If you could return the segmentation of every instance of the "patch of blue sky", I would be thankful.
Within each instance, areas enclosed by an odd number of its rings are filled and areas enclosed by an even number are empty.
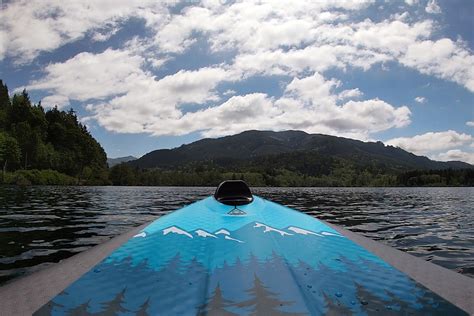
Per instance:
[[[471,127],[465,125],[465,121],[474,119],[473,107],[474,103],[474,95],[465,88],[455,83],[427,75],[422,74],[415,70],[403,66],[395,62],[391,62],[384,65],[379,64],[374,66],[368,72],[357,68],[344,71],[336,69],[326,72],[328,78],[339,78],[343,84],[339,89],[350,89],[359,88],[364,95],[361,100],[378,98],[396,107],[407,105],[412,113],[411,118],[412,123],[404,128],[394,128],[381,132],[373,134],[373,138],[385,140],[395,137],[410,136],[431,131],[443,131],[454,128],[459,132],[471,133]],[[415,101],[415,97],[422,97],[426,99],[425,103],[419,103]]]
[[[182,70],[187,71],[194,71],[206,67],[218,66],[223,63],[226,63],[235,56],[236,51],[211,52],[207,37],[196,33],[191,37],[196,40],[191,46],[186,49],[184,53],[176,54],[169,54],[171,59],[160,68],[153,72],[159,79],[168,75],[176,73]]]

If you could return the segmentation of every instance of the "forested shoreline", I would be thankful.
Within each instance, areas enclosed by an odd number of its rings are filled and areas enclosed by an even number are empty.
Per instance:
[[[211,161],[185,164],[179,167],[161,168],[139,168],[129,163],[123,163],[108,169],[106,152],[80,121],[73,110],[63,111],[56,107],[46,110],[40,104],[32,103],[26,90],[10,96],[6,84],[0,79],[0,148],[1,184],[32,185],[127,185],[150,186],[214,186],[226,179],[243,179],[253,186],[299,186],[303,187],[354,186],[474,186],[474,169],[414,170],[404,170],[382,165],[361,163],[361,159],[346,159],[339,157],[329,157],[312,152],[299,152],[271,155],[248,161],[242,160],[229,160],[221,164]]]
[[[72,109],[68,111],[61,111],[57,107],[47,110],[42,107],[41,103],[33,104],[26,90],[15,94],[10,98],[7,86],[0,79],[0,160],[2,172],[1,182],[8,184],[80,184],[84,185],[109,184],[105,151],[91,135],[85,126],[79,122],[75,113]]]
[[[309,175],[287,169],[255,170],[236,169],[235,171],[230,171],[217,167],[212,168],[196,167],[182,168],[173,170],[153,169],[139,169],[125,163],[111,167],[109,178],[113,185],[124,186],[217,186],[221,181],[231,179],[242,179],[252,186],[289,187],[406,187],[429,186],[435,187],[456,186],[474,186],[474,169],[455,170],[451,169],[441,170],[417,170],[395,173],[381,173],[375,174],[366,170],[360,171],[354,170],[350,171],[337,168],[327,175]]]

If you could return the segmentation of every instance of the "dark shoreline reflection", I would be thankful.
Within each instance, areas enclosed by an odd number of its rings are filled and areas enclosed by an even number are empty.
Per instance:
[[[52,187],[0,187],[0,284],[17,277],[35,271],[85,250],[142,223],[148,222],[160,216],[213,193],[214,188],[164,187]],[[254,193],[268,199],[302,211],[312,216],[343,226],[366,236],[474,278],[474,188],[254,188]]]

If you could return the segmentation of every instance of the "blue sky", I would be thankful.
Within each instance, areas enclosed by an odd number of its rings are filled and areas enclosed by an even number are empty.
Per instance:
[[[0,76],[14,92],[26,87],[35,103],[41,100],[44,107],[73,108],[111,157],[131,155],[140,156],[154,149],[175,147],[206,137],[216,137],[238,133],[248,129],[271,130],[294,129],[366,140],[379,140],[437,160],[460,160],[474,163],[474,2],[469,0],[341,1],[127,1],[123,0],[65,1],[3,1],[0,25]]]

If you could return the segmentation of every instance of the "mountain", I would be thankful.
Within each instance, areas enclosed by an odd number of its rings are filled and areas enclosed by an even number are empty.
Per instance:
[[[280,132],[251,130],[235,135],[212,139],[204,139],[172,149],[162,149],[153,151],[136,160],[129,162],[129,165],[144,169],[156,168],[167,169],[202,163],[209,163],[223,167],[244,165],[248,167],[271,163],[283,168],[295,169],[295,166],[303,164],[312,169],[326,163],[330,165],[341,161],[348,161],[356,167],[374,166],[385,171],[404,171],[414,169],[453,169],[474,168],[469,164],[459,161],[441,162],[435,161],[423,156],[418,156],[403,149],[385,145],[381,142],[365,142],[357,140],[320,134],[309,134],[302,131],[284,131]],[[299,172],[306,173],[305,169]]]
[[[132,156],[126,156],[126,157],[108,158],[107,159],[107,163],[109,167],[110,168],[121,163],[132,161],[137,159],[136,157]]]

